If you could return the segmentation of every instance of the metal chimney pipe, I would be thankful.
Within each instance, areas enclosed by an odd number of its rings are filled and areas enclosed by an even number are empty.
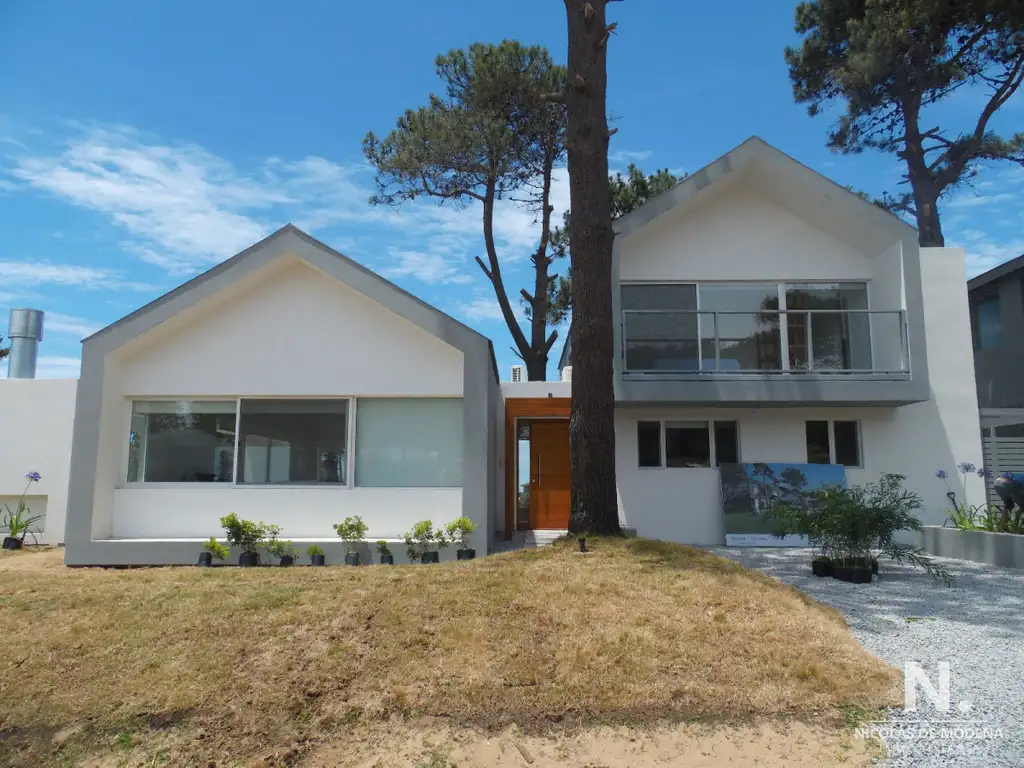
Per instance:
[[[43,322],[44,314],[41,310],[27,309],[11,309],[9,322],[10,351],[8,357],[8,378],[35,378],[39,343],[43,337]]]

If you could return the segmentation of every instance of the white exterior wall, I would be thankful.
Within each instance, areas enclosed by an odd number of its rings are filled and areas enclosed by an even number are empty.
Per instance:
[[[930,401],[902,407],[705,409],[669,408],[619,408],[616,414],[616,468],[621,522],[644,536],[692,544],[724,544],[724,527],[719,476],[717,469],[642,469],[637,466],[637,421],[652,419],[691,420],[737,420],[741,462],[806,463],[805,421],[826,419],[859,420],[861,427],[862,468],[847,468],[847,479],[850,485],[876,481],[883,472],[906,474],[906,485],[924,497],[923,523],[942,524],[948,507],[945,485],[934,476],[937,469],[946,469],[952,490],[965,497],[954,466],[961,461],[982,465],[980,427],[976,396],[963,253],[962,249],[922,249],[927,351],[932,392]],[[973,476],[967,482],[966,497],[973,504],[984,503],[984,483]]]
[[[40,472],[41,481],[32,485],[26,501],[33,515],[45,514],[41,543],[54,544],[63,543],[68,489],[71,446],[77,384],[76,379],[0,379],[0,517],[5,514],[4,504],[14,511],[27,483],[23,475],[31,471]],[[27,536],[25,541],[32,542],[32,536]]]
[[[620,239],[619,280],[624,281],[670,281],[691,282],[733,280],[777,282],[787,280],[835,280],[868,281],[873,275],[872,259],[829,235],[740,183],[733,183],[718,191],[708,190],[708,196],[699,206],[667,213],[647,226]]]
[[[227,290],[124,346],[106,360],[100,434],[93,538],[203,538],[221,534],[218,518],[231,512],[283,526],[283,538],[333,538],[332,524],[350,515],[361,515],[368,525],[370,538],[395,538],[416,522],[428,518],[441,525],[462,515],[461,488],[260,488],[200,483],[147,488],[143,486],[126,487],[125,472],[132,399],[160,398],[191,399],[245,396],[322,396],[462,397],[463,391],[463,353],[305,263],[289,261],[271,266],[243,292]]]

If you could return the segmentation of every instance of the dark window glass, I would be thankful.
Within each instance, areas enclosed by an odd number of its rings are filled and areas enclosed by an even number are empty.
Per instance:
[[[723,284],[699,286],[700,306],[700,326],[702,342],[702,369],[730,371],[749,370],[778,370],[782,367],[778,285],[774,284]],[[718,354],[716,359],[715,341],[717,331]]]
[[[972,313],[972,330],[976,349],[986,349],[998,346],[1002,343],[1002,329],[1000,304],[998,295],[991,295],[981,299],[974,305]]]
[[[714,421],[715,439],[716,465],[739,463],[738,435],[736,422],[726,421]]]
[[[811,464],[831,464],[829,445],[829,430],[827,421],[806,421],[806,430],[807,462]]]
[[[235,401],[134,401],[129,441],[128,482],[232,482],[234,465]]]
[[[666,422],[665,430],[666,456],[666,467],[711,467],[710,437],[707,422]]]
[[[654,421],[642,421],[637,423],[638,453],[638,467],[661,467],[661,437],[660,422]]]
[[[242,399],[241,406],[239,445],[239,482],[248,484],[344,484],[346,480],[346,438],[347,400],[268,400]]]
[[[834,421],[833,425],[835,450],[835,463],[843,465],[856,467],[861,465],[858,422],[854,421]]]

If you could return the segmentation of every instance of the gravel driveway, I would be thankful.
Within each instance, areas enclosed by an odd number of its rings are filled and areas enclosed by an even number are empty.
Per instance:
[[[880,731],[890,757],[881,764],[891,766],[1018,768],[1024,765],[1024,572],[955,560],[942,560],[957,577],[950,589],[918,570],[882,561],[880,576],[871,585],[857,585],[813,577],[809,565],[811,554],[807,549],[719,548],[715,552],[772,575],[842,612],[855,636],[866,648],[893,666],[903,668],[906,661],[918,662],[937,688],[939,684],[939,662],[950,662],[950,712],[939,712],[920,688],[917,713],[894,709]]]

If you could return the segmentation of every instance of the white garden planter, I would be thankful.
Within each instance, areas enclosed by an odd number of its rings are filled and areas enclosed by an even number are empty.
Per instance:
[[[981,531],[961,531],[951,527],[933,526],[925,526],[923,532],[923,547],[926,552],[938,556],[978,562],[1000,567],[1024,569],[1024,535]]]

